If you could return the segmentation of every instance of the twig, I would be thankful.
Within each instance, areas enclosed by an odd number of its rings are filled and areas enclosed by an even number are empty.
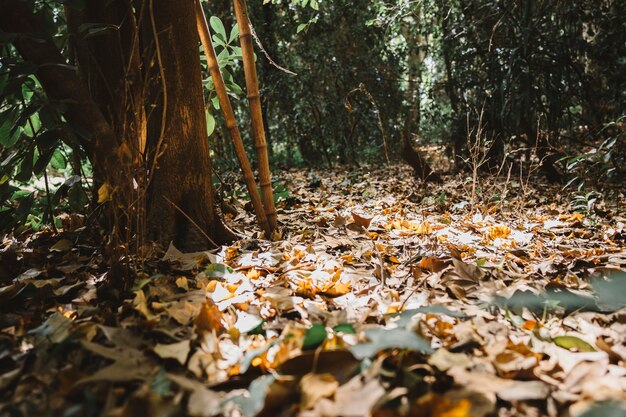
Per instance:
[[[200,232],[210,243],[216,247],[220,246],[214,242],[198,224],[188,215],[178,206],[174,203],[168,198],[164,196],[162,197],[167,201],[176,209],[193,225],[197,228]]]
[[[255,42],[270,64],[279,70],[291,75],[297,76],[297,73],[289,70],[277,64],[270,56],[263,46],[259,38],[256,33],[252,24],[248,17],[248,22],[253,39],[254,38]],[[235,0],[241,3],[243,0]]]
[[[148,180],[149,184],[154,176],[152,174],[155,172],[158,158],[161,156],[160,149],[163,143],[165,134],[168,99],[167,94],[167,86],[164,67],[161,54],[161,49],[157,31],[153,7],[153,0],[150,0],[149,7],[149,12],[150,16],[152,33],[154,37],[157,60],[158,61],[160,77],[163,91],[163,104],[161,120],[161,125],[159,135],[155,149],[154,156],[150,173],[150,177]]]

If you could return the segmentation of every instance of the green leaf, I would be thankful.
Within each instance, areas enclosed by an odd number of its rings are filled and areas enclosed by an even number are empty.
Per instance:
[[[38,158],[37,161],[34,165],[33,169],[33,173],[37,176],[41,175],[47,167],[53,155],[54,149],[49,149],[44,151]]]
[[[24,128],[24,134],[29,137],[34,137],[41,127],[41,123],[40,120],[39,115],[35,113],[29,118],[30,122],[28,121],[25,123]]]
[[[208,277],[217,278],[222,278],[228,274],[235,272],[230,266],[224,264],[216,263],[208,265],[204,272]]]
[[[240,374],[244,374],[249,368],[253,359],[263,354],[272,347],[276,345],[279,341],[279,339],[275,339],[275,340],[262,347],[246,352],[240,363]]]
[[[361,343],[350,348],[350,350],[357,359],[363,359],[371,357],[377,353],[384,350],[393,348],[398,349],[405,349],[423,353],[432,353],[433,351],[428,342],[412,331],[407,330],[400,328],[389,329],[381,328],[373,328],[365,331],[365,335],[369,339],[370,343]]]
[[[303,343],[302,350],[311,350],[316,348],[322,344],[326,340],[327,336],[327,332],[325,327],[323,324],[317,323],[312,326],[307,332],[304,338]]]
[[[622,271],[613,271],[608,274],[607,279],[595,279],[592,284],[598,299],[598,302],[601,306],[603,311],[616,311],[626,306],[626,272]]]
[[[57,170],[62,170],[66,168],[67,166],[67,162],[64,155],[62,153],[59,149],[56,149],[53,154],[50,163],[52,167],[53,168]]]
[[[299,24],[297,28],[296,33],[299,33],[305,29],[309,25],[305,24]]]
[[[162,274],[158,273],[146,278],[140,279],[136,279],[133,284],[131,291],[137,291],[141,289],[147,284],[156,279],[165,276]]]
[[[3,93],[8,81],[9,76],[8,73],[3,73],[5,74],[0,75],[0,96]]]
[[[211,113],[210,113],[207,108],[206,113],[207,135],[211,136],[215,129],[216,124],[215,119]]]
[[[26,154],[20,165],[18,172],[15,176],[15,180],[23,182],[29,181],[32,175],[33,168],[34,162],[34,150],[32,147]]]
[[[150,385],[150,390],[154,393],[161,396],[167,396],[172,394],[171,387],[171,381],[167,378],[167,374],[165,368],[161,367],[158,372],[153,378]]]
[[[340,332],[346,334],[356,334],[356,332],[352,324],[347,323],[343,323],[333,327],[333,331],[338,332]]]
[[[576,349],[576,351],[581,352],[594,352],[597,350],[588,343],[577,337],[573,336],[569,336],[558,336],[553,338],[553,342],[558,346],[568,350]]]
[[[11,134],[12,127],[15,122],[13,118],[13,112],[7,111],[7,112],[0,114],[0,144],[6,148],[10,148],[14,146],[17,142],[19,137],[23,131],[21,127],[19,127]]]
[[[210,21],[210,25],[211,27],[214,31],[216,35],[220,35],[224,42],[226,42],[227,37],[225,28],[220,18],[216,16],[211,16]]]
[[[238,24],[235,24],[231,30],[231,31],[228,42],[229,44],[233,42],[238,37],[239,33]]]
[[[54,313],[40,326],[28,332],[28,334],[39,336],[44,338],[52,343],[60,343],[66,339],[71,335],[72,320],[59,313]]]

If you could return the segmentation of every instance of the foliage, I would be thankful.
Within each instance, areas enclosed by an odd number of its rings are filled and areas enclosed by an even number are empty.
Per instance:
[[[626,173],[626,115],[614,121],[605,125],[596,132],[584,129],[573,136],[572,140],[579,141],[584,147],[581,152],[575,148],[571,150],[578,153],[564,158],[566,169],[572,177],[565,186],[586,194],[578,194],[580,200],[588,201],[589,197],[598,191],[605,191],[607,195],[619,187]]]
[[[11,44],[12,36],[4,33],[0,43],[2,53],[0,57],[0,160],[0,231],[20,225],[28,225],[37,231],[44,224],[52,223],[58,207],[81,211],[88,200],[83,188],[88,180],[90,169],[78,144],[78,136],[88,137],[89,133],[80,126],[67,124],[63,116],[65,109],[64,103],[52,101],[47,98],[35,76],[36,66],[21,59]],[[62,31],[63,26],[57,26],[51,11],[43,14],[53,31]]]

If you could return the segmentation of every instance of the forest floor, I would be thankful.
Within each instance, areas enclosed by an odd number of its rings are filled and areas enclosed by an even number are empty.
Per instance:
[[[442,184],[422,185],[414,181],[408,167],[396,166],[316,171],[290,170],[277,175],[282,237],[273,242],[255,238],[254,217],[240,206],[231,224],[248,237],[216,251],[184,255],[174,248],[146,253],[125,290],[124,267],[108,267],[98,246],[76,216],[66,218],[66,230],[57,235],[47,231],[20,237],[6,236],[0,248],[0,416],[238,416],[391,416],[434,417],[626,415],[615,402],[626,401],[626,275],[626,201],[598,202],[586,213],[574,213],[570,197],[559,186],[537,185],[527,178],[472,180],[448,176]],[[591,404],[614,401],[602,411],[588,411]]]

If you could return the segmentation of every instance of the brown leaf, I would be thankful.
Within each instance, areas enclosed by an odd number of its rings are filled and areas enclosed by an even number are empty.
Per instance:
[[[196,331],[200,334],[206,333],[210,333],[214,331],[219,335],[227,331],[222,322],[222,314],[215,303],[211,299],[207,299],[201,307],[199,312],[194,321],[196,327]]]
[[[363,217],[359,215],[354,212],[352,212],[352,216],[355,224],[364,228],[364,229],[368,229],[371,222],[373,218],[369,218]]]

